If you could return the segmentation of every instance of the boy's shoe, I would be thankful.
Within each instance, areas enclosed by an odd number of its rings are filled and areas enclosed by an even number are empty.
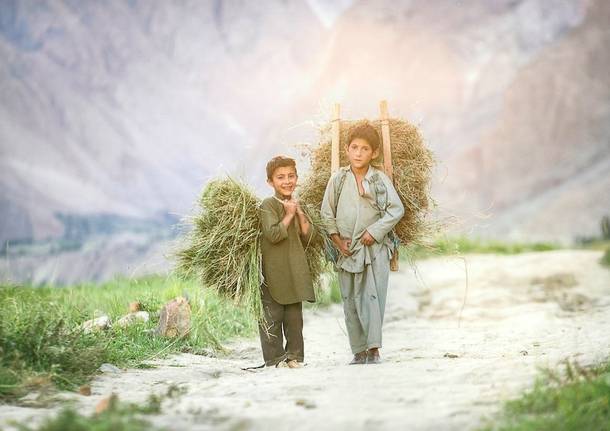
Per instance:
[[[274,366],[277,368],[287,368],[289,367],[286,361],[284,360],[283,360],[279,362]]]
[[[293,359],[294,360],[287,360],[286,363],[288,368],[301,368],[302,366],[298,361]]]
[[[367,357],[367,353],[368,352],[364,351],[355,354],[352,360],[349,364],[350,365],[366,364]]]
[[[369,364],[377,364],[381,363],[381,360],[380,355],[378,349],[372,349],[367,352],[366,357],[366,363]]]

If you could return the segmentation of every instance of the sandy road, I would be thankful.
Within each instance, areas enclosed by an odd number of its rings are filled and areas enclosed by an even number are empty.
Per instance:
[[[102,375],[94,381],[90,398],[71,394],[84,412],[92,411],[98,400],[115,391],[123,401],[143,402],[151,392],[164,393],[170,385],[179,385],[186,393],[163,403],[161,415],[149,417],[157,425],[176,430],[260,430],[279,429],[302,430],[316,429],[349,430],[461,430],[474,428],[499,409],[503,400],[517,395],[533,383],[539,367],[556,365],[565,358],[572,358],[582,364],[589,364],[610,357],[610,271],[597,264],[601,254],[596,252],[568,250],[510,256],[474,255],[465,258],[439,258],[419,262],[416,272],[403,263],[401,272],[392,274],[384,330],[383,364],[347,367],[350,356],[340,305],[327,310],[308,312],[305,317],[306,366],[301,369],[266,369],[245,372],[241,368],[262,363],[257,339],[232,343],[228,355],[215,358],[182,354],[156,363],[157,368]],[[54,411],[0,405],[0,424],[11,418],[41,417]],[[465,261],[468,268],[468,292],[460,320],[466,285]]]

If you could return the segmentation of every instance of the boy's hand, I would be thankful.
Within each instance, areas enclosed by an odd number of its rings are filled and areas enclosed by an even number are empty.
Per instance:
[[[336,234],[331,237],[334,243],[339,251],[344,257],[348,257],[352,255],[352,252],[348,249],[351,245],[351,240],[342,238],[338,235]]]
[[[294,216],[297,210],[297,206],[298,204],[296,200],[292,199],[290,200],[282,201],[282,206],[283,204],[286,214],[286,215],[293,216]]]
[[[299,215],[306,215],[301,207],[299,200],[293,199],[295,203],[296,207],[296,213]]]
[[[363,245],[368,246],[369,246],[374,244],[376,240],[371,236],[369,232],[365,230],[360,240]]]

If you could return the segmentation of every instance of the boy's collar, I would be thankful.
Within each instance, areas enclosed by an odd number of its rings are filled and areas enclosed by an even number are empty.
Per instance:
[[[364,177],[364,179],[369,180],[374,173],[375,169],[371,164],[369,164],[367,172]],[[356,174],[352,171],[351,166],[351,165],[347,167],[350,172],[355,175]]]
[[[274,197],[282,201],[284,201],[288,199],[284,197],[284,196],[277,192],[275,192],[274,195]]]

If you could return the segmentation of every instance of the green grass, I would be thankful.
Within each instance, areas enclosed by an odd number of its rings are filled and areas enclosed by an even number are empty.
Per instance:
[[[15,424],[19,431],[137,431],[158,430],[147,420],[123,408],[119,407],[99,415],[95,415],[87,416],[79,414],[75,409],[70,407],[62,409],[57,416],[47,419],[39,427],[33,427],[23,424]]]
[[[177,278],[149,277],[135,280],[119,279],[101,284],[86,283],[69,287],[56,287],[0,286],[0,307],[2,314],[0,321],[0,402],[14,402],[31,390],[74,390],[91,380],[102,363],[110,363],[120,367],[146,368],[145,361],[178,352],[207,353],[210,349],[222,350],[222,344],[231,338],[256,335],[256,319],[211,289],[202,289],[195,281],[184,281]],[[192,328],[189,336],[181,339],[167,339],[154,336],[150,332],[158,323],[157,313],[166,302],[181,294],[189,295],[192,311]],[[87,334],[80,330],[81,323],[103,312],[109,316],[113,322],[127,313],[129,302],[140,301],[143,309],[151,313],[151,321],[124,328],[115,327],[109,330]],[[335,273],[326,287],[317,290],[317,303],[305,306],[309,308],[323,307],[342,301]]]
[[[541,242],[533,243],[515,243],[493,240],[484,240],[475,238],[461,237],[440,237],[426,245],[410,245],[402,247],[400,255],[402,259],[423,259],[437,256],[466,254],[473,253],[488,253],[509,255],[530,252],[535,252],[555,250],[561,248],[558,244]]]
[[[587,238],[577,238],[575,242],[577,247],[586,249],[599,250],[604,250],[610,246],[610,239],[605,238],[601,237],[589,237]]]
[[[49,287],[0,286],[0,307],[2,314],[0,321],[0,401],[14,401],[32,389],[48,388],[73,390],[90,380],[102,363],[111,363],[120,367],[138,366],[144,361],[178,352],[204,353],[208,348],[221,349],[224,341],[236,336],[253,336],[256,332],[256,321],[231,302],[218,296],[213,290],[200,288],[195,282],[171,278],[152,277],[138,280],[116,280],[102,284],[83,284],[65,288]],[[166,339],[152,335],[150,331],[158,322],[157,312],[163,304],[184,292],[190,297],[192,312],[192,329],[188,337],[177,339]],[[107,331],[85,334],[79,328],[81,323],[93,317],[96,310],[104,311],[114,321],[127,313],[129,302],[140,301],[151,314],[151,321],[126,328],[113,328]]]
[[[98,414],[95,413],[89,416],[82,415],[71,406],[64,407],[58,414],[43,421],[39,426],[33,427],[17,422],[12,423],[19,431],[141,431],[154,430],[161,431],[161,428],[154,427],[148,420],[144,419],[144,415],[158,414],[161,410],[161,404],[164,398],[173,398],[177,395],[184,395],[184,390],[176,386],[170,386],[167,394],[162,396],[151,394],[146,404],[142,405],[131,403],[122,402],[114,396],[110,398],[108,409]]]
[[[582,368],[575,364],[565,361],[565,370],[561,372],[547,371],[544,376],[537,381],[533,389],[517,399],[507,402],[500,416],[492,423],[482,429],[486,431],[570,431],[591,430],[610,430],[610,362],[592,368]]]
[[[328,283],[320,283],[323,285],[316,288],[316,303],[311,303],[305,302],[303,306],[307,309],[311,309],[326,308],[332,304],[341,303],[342,301],[337,274],[335,271],[325,274],[328,278]]]
[[[610,247],[608,247],[605,252],[600,261],[601,265],[610,268]]]

